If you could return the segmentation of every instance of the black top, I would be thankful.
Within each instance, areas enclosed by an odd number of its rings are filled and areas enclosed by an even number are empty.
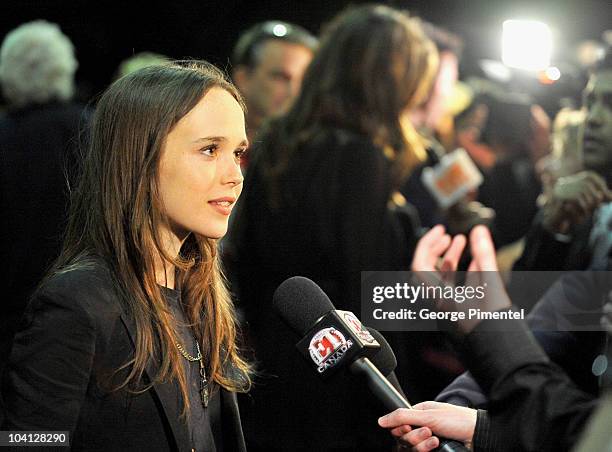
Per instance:
[[[218,418],[220,414],[220,405],[219,388],[210,386],[210,400],[206,410],[201,402],[200,391],[200,384],[199,361],[191,362],[184,358],[186,380],[189,384],[190,413],[186,419],[193,448],[197,452],[214,452],[223,450],[221,431],[213,432],[211,428],[211,418]],[[198,355],[195,339],[192,330],[186,325],[186,321],[181,303],[181,296],[180,291],[163,287],[162,291],[177,321],[177,326],[181,344],[187,353],[194,357]],[[212,423],[219,426],[218,422]]]

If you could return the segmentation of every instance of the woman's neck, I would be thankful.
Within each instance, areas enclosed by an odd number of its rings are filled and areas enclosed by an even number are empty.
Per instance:
[[[156,281],[158,285],[163,286],[169,289],[175,289],[175,269],[173,265],[167,263],[166,262],[164,266],[161,262],[155,266],[156,270]]]
[[[168,262],[163,256],[157,255],[155,259],[155,275],[157,284],[171,289],[175,289],[175,266],[172,262]],[[160,227],[163,250],[165,254],[170,257],[174,258],[178,256],[182,245],[189,234],[184,235],[184,237],[180,237],[170,229],[164,227]]]

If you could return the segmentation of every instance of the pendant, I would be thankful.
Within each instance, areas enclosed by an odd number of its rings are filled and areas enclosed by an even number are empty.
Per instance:
[[[209,391],[208,384],[202,358],[200,361],[200,391],[201,401],[204,407],[207,408],[209,401]]]

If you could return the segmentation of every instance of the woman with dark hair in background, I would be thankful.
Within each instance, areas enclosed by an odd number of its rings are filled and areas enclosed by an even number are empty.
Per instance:
[[[424,97],[436,65],[436,52],[431,42],[425,37],[417,20],[384,5],[353,8],[337,17],[323,34],[320,47],[304,77],[301,92],[285,115],[271,122],[260,137],[248,171],[245,196],[239,208],[231,239],[232,267],[239,291],[240,305],[244,310],[257,360],[261,361],[262,378],[242,408],[248,447],[263,450],[384,450],[390,443],[375,427],[376,408],[360,386],[321,383],[293,347],[297,340],[272,311],[272,293],[284,279],[298,274],[312,279],[326,291],[337,308],[360,313],[360,271],[407,269],[417,232],[410,213],[400,214],[389,208],[395,190],[415,166],[425,158],[424,147],[409,120],[410,111]]]
[[[4,417],[0,430],[69,431],[72,450],[245,450],[234,392],[246,390],[249,385],[249,367],[237,352],[233,307],[219,267],[216,241],[226,233],[229,214],[243,187],[239,160],[247,145],[242,101],[237,91],[216,68],[205,63],[186,63],[147,67],[117,80],[101,97],[93,120],[90,146],[83,164],[81,182],[72,194],[69,221],[61,255],[29,303],[21,331],[17,332],[2,386]]]

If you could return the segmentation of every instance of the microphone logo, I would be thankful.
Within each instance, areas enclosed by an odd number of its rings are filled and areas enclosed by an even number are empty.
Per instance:
[[[347,325],[360,339],[366,343],[371,344],[379,345],[378,343],[370,333],[355,316],[352,312],[346,311],[342,311],[343,318]]]
[[[318,367],[318,371],[321,373],[337,364],[347,351],[353,344],[351,340],[347,341],[345,337],[341,332],[331,326],[330,328],[325,328],[317,332],[312,338],[308,348],[311,358]]]

